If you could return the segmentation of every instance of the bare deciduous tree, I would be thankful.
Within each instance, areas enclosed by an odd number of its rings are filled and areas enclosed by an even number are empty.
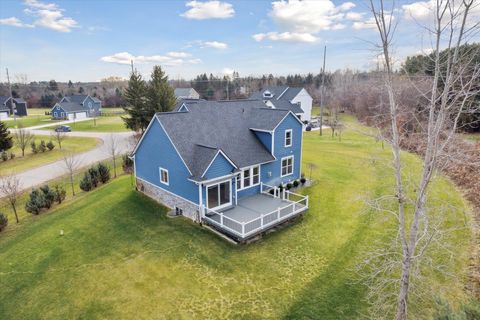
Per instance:
[[[0,185],[0,190],[2,195],[6,197],[14,213],[17,223],[19,223],[19,220],[16,208],[16,204],[20,191],[20,180],[15,174],[11,174],[1,178]]]
[[[107,144],[108,152],[111,157],[113,161],[114,176],[115,178],[117,177],[116,168],[116,160],[119,154],[119,143],[116,135],[112,134],[110,134],[106,142]]]
[[[22,127],[14,131],[14,137],[13,135],[15,145],[22,151],[22,156],[24,156],[25,150],[30,144],[33,139],[34,139],[34,135],[28,130],[26,130],[26,129]]]
[[[58,143],[59,147],[59,149],[62,149],[62,142],[64,141],[67,136],[65,132],[59,131],[55,131],[52,135],[53,139]]]
[[[74,183],[74,175],[75,171],[79,165],[79,158],[75,157],[75,154],[71,153],[69,153],[64,155],[63,159],[67,173],[69,176],[72,191],[72,195],[75,196]]]
[[[433,2],[434,27],[429,29],[433,40],[434,53],[432,59],[434,69],[429,89],[420,93],[426,98],[423,111],[426,116],[425,122],[422,127],[423,131],[418,136],[417,143],[423,145],[422,171],[418,177],[409,173],[400,156],[402,131],[398,124],[402,122],[401,106],[398,99],[398,91],[392,59],[392,43],[395,27],[393,20],[394,7],[387,9],[383,0],[370,0],[370,6],[381,41],[379,48],[384,58],[383,80],[388,99],[389,124],[387,138],[391,146],[395,181],[395,195],[389,197],[396,200],[394,209],[387,208],[377,201],[378,209],[393,215],[396,221],[395,242],[399,244],[400,251],[373,253],[385,259],[381,270],[373,270],[376,275],[393,269],[398,262],[400,275],[394,287],[398,289],[397,296],[396,319],[402,320],[406,319],[411,286],[414,276],[421,276],[418,267],[430,246],[445,235],[446,230],[440,221],[443,210],[432,210],[433,204],[428,201],[427,194],[434,175],[440,168],[442,160],[450,156],[447,152],[458,127],[459,118],[471,102],[471,98],[480,93],[474,82],[480,75],[480,67],[469,61],[469,56],[460,56],[460,48],[472,34],[478,31],[478,22],[470,26],[468,17],[475,0],[454,1],[450,0],[440,0]],[[413,186],[413,195],[407,191],[405,175]],[[379,290],[387,286],[385,282],[375,288]],[[440,54],[442,48],[446,53],[445,57]],[[380,299],[387,299],[387,294]]]

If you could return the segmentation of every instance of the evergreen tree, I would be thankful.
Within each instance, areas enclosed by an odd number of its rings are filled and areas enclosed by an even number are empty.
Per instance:
[[[174,93],[174,89],[168,84],[168,77],[158,64],[157,66],[154,66],[148,86],[147,91],[147,96],[148,102],[146,110],[146,114],[148,118],[149,122],[152,116],[157,112],[167,112],[172,110],[175,106],[176,100]]]
[[[10,133],[6,126],[4,122],[0,122],[0,151],[4,151],[9,149],[12,148],[13,144],[12,138],[10,135]]]
[[[123,108],[128,116],[122,118],[125,123],[126,127],[135,131],[142,130],[142,133],[148,125],[150,118],[145,117],[146,94],[147,90],[147,86],[141,75],[136,71],[131,74],[127,87],[124,91],[123,96],[126,102],[126,106]]]

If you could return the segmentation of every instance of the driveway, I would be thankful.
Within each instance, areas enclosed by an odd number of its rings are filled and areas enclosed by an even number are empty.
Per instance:
[[[113,136],[118,146],[118,154],[125,154],[133,149],[133,132],[110,133],[100,132],[68,132],[66,136],[87,137],[96,138],[101,140],[100,144],[92,150],[82,153],[74,155],[75,160],[78,164],[76,169],[80,169],[100,161],[111,158],[109,150],[110,142]],[[47,182],[67,174],[67,170],[63,160],[58,161],[16,174],[20,181],[22,191]],[[45,135],[47,131],[39,130],[29,130],[36,135]],[[121,159],[118,163],[121,164]],[[0,197],[3,195],[0,192]]]
[[[52,127],[52,131],[54,127],[62,125],[69,124],[76,122],[86,121],[88,120],[92,120],[92,118],[88,118],[87,116],[87,118],[72,120],[68,120],[51,123],[46,124],[42,125],[39,125],[26,128],[26,129],[33,130],[39,129],[41,128]]]

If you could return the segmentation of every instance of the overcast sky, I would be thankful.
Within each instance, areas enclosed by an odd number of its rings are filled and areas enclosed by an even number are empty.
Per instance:
[[[325,0],[303,1],[108,1],[51,1],[29,0],[22,1],[2,0],[0,4],[0,81],[6,81],[5,68],[9,68],[11,75],[26,74],[29,81],[49,80],[66,81],[96,81],[108,76],[128,77],[131,59],[142,73],[147,75],[155,63],[163,66],[172,79],[181,78],[189,79],[200,73],[212,73],[218,75],[236,70],[242,76],[266,74],[318,73],[322,63],[323,46],[327,44],[327,70],[347,68],[366,70],[375,67],[377,57],[372,42],[376,42],[378,37],[365,1],[335,1]],[[398,61],[409,55],[431,50],[430,38],[421,25],[431,22],[433,0],[419,1],[396,1],[394,22],[398,24],[395,40],[395,55]],[[474,19],[480,19],[480,6],[474,9]]]

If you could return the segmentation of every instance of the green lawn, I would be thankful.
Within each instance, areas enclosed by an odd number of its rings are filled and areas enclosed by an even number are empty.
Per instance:
[[[366,286],[352,269],[365,258],[365,251],[377,238],[386,239],[391,238],[385,232],[390,224],[383,214],[367,210],[361,197],[376,197],[391,191],[390,168],[386,162],[389,153],[371,138],[357,133],[364,129],[350,121],[356,130],[345,130],[341,142],[314,132],[305,134],[303,163],[314,163],[319,167],[312,172],[317,184],[300,191],[310,195],[310,209],[302,221],[265,237],[261,241],[245,246],[235,246],[183,218],[170,219],[165,216],[165,209],[132,189],[129,176],[124,176],[90,193],[84,193],[47,213],[24,222],[18,227],[8,227],[5,233],[0,235],[0,318],[8,319],[69,318],[101,319],[152,319],[193,319],[341,319],[364,318],[367,311]],[[462,226],[466,208],[460,194],[447,179],[440,177],[435,180],[430,198],[444,201],[459,208],[448,212],[449,226]],[[447,280],[428,270],[427,275],[432,298],[441,296],[454,303],[463,301],[464,282]],[[462,275],[468,260],[470,231],[463,229],[448,240],[455,246],[454,266],[449,271]],[[432,300],[423,300],[410,309],[412,319],[431,318]],[[404,154],[409,166],[419,169],[419,162],[414,155]],[[60,230],[65,230],[65,236],[59,236]]]
[[[85,131],[108,132],[118,132],[131,131],[126,128],[123,121],[120,116],[110,116],[108,117],[100,117],[96,118],[96,124],[93,119],[89,120],[72,123],[68,124],[72,129],[72,131]],[[54,126],[50,127],[42,128],[42,130],[53,130]]]
[[[464,139],[476,142],[480,142],[480,133],[464,133],[466,134],[462,134],[462,136]]]
[[[49,116],[44,115],[44,113],[33,114],[28,109],[29,115],[25,117],[18,117],[16,122],[16,126],[19,127],[25,127],[23,128],[41,125],[51,124],[53,125],[57,122],[59,121],[55,120],[51,120],[51,117]],[[10,121],[5,121],[5,122],[9,128],[15,128],[15,121],[13,120],[8,120]]]
[[[35,141],[37,145],[43,140],[47,143],[51,138],[56,147],[53,150],[42,153],[33,154],[30,145],[25,150],[25,155],[23,158],[21,151],[18,147],[14,146],[8,153],[12,152],[15,154],[15,158],[4,162],[0,162],[0,176],[14,172],[20,172],[40,166],[62,159],[64,152],[70,152],[79,153],[87,151],[95,147],[100,141],[94,138],[76,137],[66,137],[62,142],[62,150],[60,150],[56,141],[46,134],[45,136],[35,136]]]

